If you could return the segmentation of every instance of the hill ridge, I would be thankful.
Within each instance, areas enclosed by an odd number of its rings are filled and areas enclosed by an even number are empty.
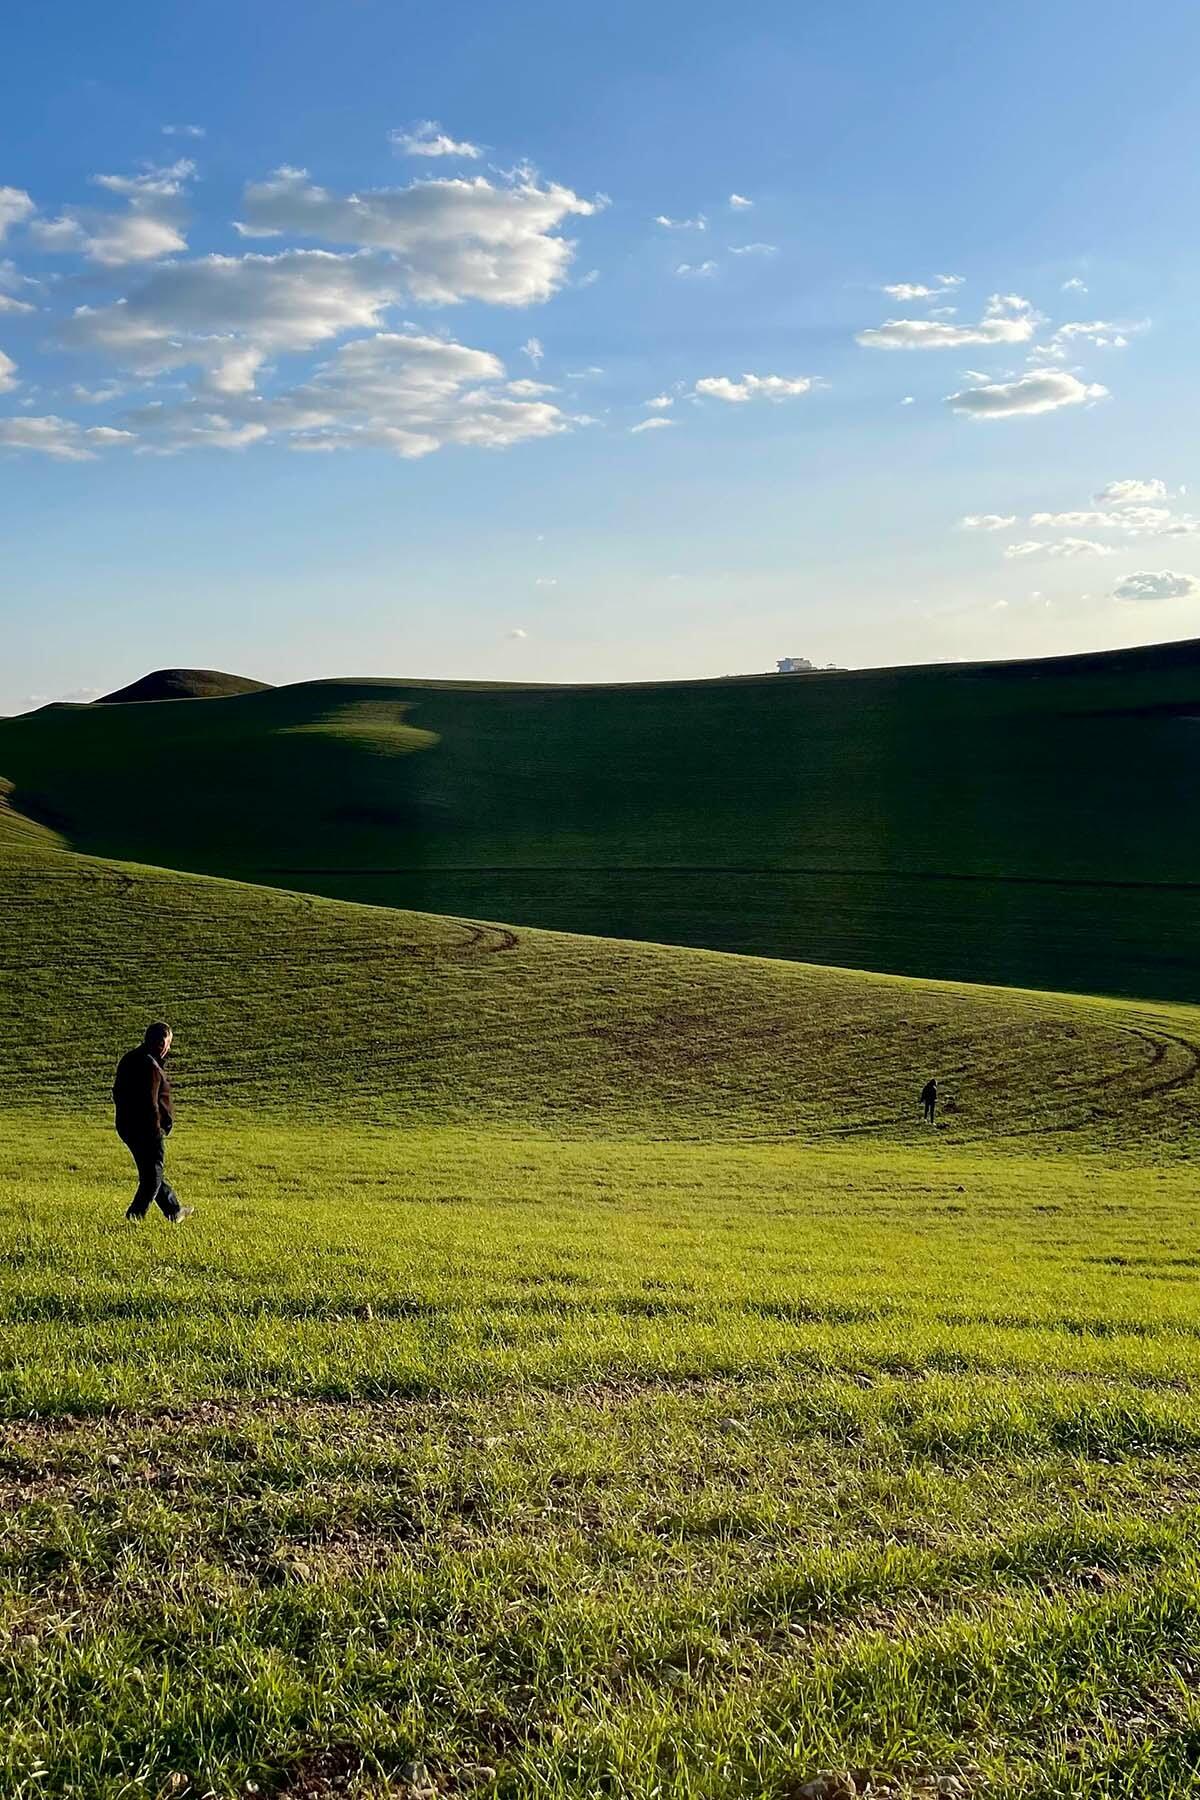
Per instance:
[[[121,688],[100,697],[94,704],[105,705],[143,703],[167,700],[229,697],[268,691],[270,684],[246,677],[215,670],[177,667],[154,670]]]

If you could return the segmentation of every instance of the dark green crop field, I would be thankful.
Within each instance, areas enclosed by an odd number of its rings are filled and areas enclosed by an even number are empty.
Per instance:
[[[520,924],[956,979],[1194,1001],[1200,999],[1200,841],[1189,827],[1200,771],[1200,645],[1190,643],[1037,663],[957,666],[617,688],[511,688],[393,682],[320,682],[222,698],[50,709],[0,723],[0,774],[14,784],[13,803],[87,851],[398,907],[505,919]]]

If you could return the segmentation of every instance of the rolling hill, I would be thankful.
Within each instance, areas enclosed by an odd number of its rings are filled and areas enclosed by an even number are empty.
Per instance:
[[[55,1115],[104,1107],[114,1046],[137,1037],[147,1016],[181,1019],[180,1080],[190,1108],[377,1125],[465,1126],[490,1132],[550,1131],[571,1136],[830,1141],[918,1139],[913,1093],[930,1070],[939,1073],[956,1142],[1099,1149],[1185,1154],[1200,1111],[1196,1011],[965,987],[594,938],[572,937],[370,907],[81,856],[62,849],[49,833],[0,810],[0,898],[5,924],[0,974],[13,1004],[0,1007],[0,1043],[8,1106]]]
[[[0,783],[0,1599],[0,1792],[58,1800],[153,1795],[628,1797],[632,1800],[792,1800],[824,1768],[855,1773],[817,1793],[887,1793],[895,1800],[1183,1793],[1194,1771],[1200,1575],[1200,1349],[1193,1156],[1200,1116],[1200,1008],[930,982],[376,907],[78,852],[44,819],[56,803],[91,832],[219,858],[223,832],[254,871],[318,841],[357,849],[432,830],[436,774],[466,809],[469,778],[510,810],[489,827],[473,800],[465,819],[481,846],[535,826],[534,694],[329,687],[47,713],[4,738],[18,781]],[[163,1012],[178,1025],[170,1172],[195,1213],[181,1230],[123,1222],[132,1171],[112,1132],[108,1092],[115,1055]],[[653,784],[625,792],[657,727],[617,704],[591,791],[624,844]],[[585,757],[570,712],[551,713],[543,732],[562,833]],[[916,1090],[935,1069],[947,1104],[936,1132],[916,1123]],[[664,791],[687,793],[681,751]],[[760,689],[762,709],[807,703]]]
[[[403,908],[950,979],[1190,1000],[1200,998],[1200,844],[1187,828],[1200,771],[1200,642],[1062,659],[620,687],[529,687],[330,680],[200,701],[53,709],[0,723],[0,765],[17,811],[51,826],[78,850]]]

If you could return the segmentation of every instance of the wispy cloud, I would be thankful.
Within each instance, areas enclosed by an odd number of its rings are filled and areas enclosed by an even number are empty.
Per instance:
[[[984,345],[1010,345],[1026,342],[1033,336],[1038,320],[1029,302],[1018,295],[993,295],[980,322],[968,325],[956,325],[942,319],[892,319],[880,326],[859,332],[855,340],[864,347],[889,350],[929,350]]]
[[[1115,554],[1114,547],[1095,540],[1090,540],[1071,536],[1049,542],[1028,540],[1006,546],[1004,556],[1009,559],[1047,558],[1052,559],[1072,559],[1091,556],[1104,557]]]
[[[761,376],[747,373],[738,382],[726,376],[700,378],[693,389],[696,396],[720,399],[731,404],[741,404],[760,398],[777,401],[798,397],[808,393],[814,385],[811,377],[787,378],[776,375]]]
[[[74,421],[54,415],[0,419],[0,448],[40,453],[62,461],[91,461],[100,450],[134,442],[133,433],[108,427],[83,428]]]
[[[880,291],[896,301],[905,302],[941,298],[963,283],[964,277],[956,275],[937,275],[932,283],[902,281],[883,285]]]
[[[754,204],[754,200],[735,192],[730,194],[728,202],[730,208],[734,210],[744,210],[752,208]]]
[[[1170,498],[1165,482],[1159,478],[1128,478],[1110,482],[1095,495],[1096,503],[1107,506],[1124,506],[1130,504],[1157,504]]]
[[[675,421],[660,416],[656,416],[644,420],[630,427],[630,435],[636,435],[647,432],[671,427]]]
[[[683,263],[676,266],[675,273],[679,278],[710,278],[716,274],[719,266],[715,260],[709,259],[698,265]]]
[[[427,119],[406,128],[394,129],[388,133],[389,141],[397,152],[410,157],[427,158],[453,157],[458,159],[477,160],[483,155],[480,147],[466,140],[456,140],[442,130],[438,121]]]

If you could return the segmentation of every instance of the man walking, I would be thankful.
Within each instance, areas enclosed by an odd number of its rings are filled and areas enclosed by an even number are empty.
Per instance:
[[[171,1088],[163,1066],[174,1041],[171,1027],[163,1021],[148,1025],[142,1044],[126,1053],[118,1063],[112,1092],[117,1133],[133,1155],[138,1174],[138,1186],[125,1218],[138,1222],[145,1218],[151,1204],[156,1203],[170,1222],[177,1224],[193,1210],[182,1206],[164,1175],[165,1139],[173,1127]]]
[[[936,1078],[930,1078],[925,1085],[920,1095],[923,1112],[923,1122],[934,1125],[938,1094],[938,1087]]]

